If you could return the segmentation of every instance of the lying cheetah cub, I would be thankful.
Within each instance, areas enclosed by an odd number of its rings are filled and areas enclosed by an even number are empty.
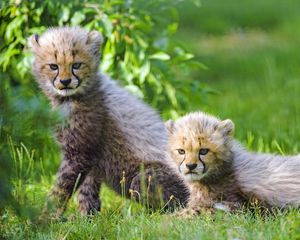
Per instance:
[[[208,210],[213,212],[216,203],[223,202],[227,209],[233,210],[253,201],[258,202],[266,207],[276,206],[281,208],[288,205],[295,206],[299,206],[300,202],[300,155],[287,157],[268,154],[259,154],[250,152],[246,150],[233,138],[234,132],[234,123],[230,120],[226,120],[222,121],[218,118],[199,112],[189,114],[181,118],[174,122],[170,120],[166,124],[169,134],[169,140],[168,149],[173,160],[176,164],[180,173],[184,176],[190,187],[191,191],[188,207],[183,213],[188,214],[193,214]]]
[[[232,154],[231,150],[234,128],[232,121],[228,120],[222,121],[214,117],[201,113],[193,113],[179,119],[175,122],[170,120],[166,124],[169,134],[169,140],[168,149],[174,162],[176,163],[179,171],[184,177],[188,183],[191,193],[187,209],[180,213],[189,215],[204,212],[210,212],[214,211],[214,205],[221,202],[225,202],[226,209],[234,209],[242,205],[246,201],[240,191],[233,174],[232,167]]]

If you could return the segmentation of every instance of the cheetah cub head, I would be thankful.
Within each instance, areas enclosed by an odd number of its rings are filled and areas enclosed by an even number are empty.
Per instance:
[[[34,35],[29,38],[29,44],[32,50],[34,56],[33,73],[42,88],[48,96],[57,97],[68,97],[73,95],[85,93],[87,90],[95,85],[97,70],[100,56],[100,46],[102,42],[102,38],[100,33],[96,31],[88,32],[79,27],[59,27],[55,28],[49,28],[42,36]]]
[[[218,178],[219,175],[224,175],[224,173],[231,165],[231,151],[230,151],[234,130],[234,123],[230,120],[226,120],[222,121],[219,119],[201,112],[195,112],[187,115],[175,121],[170,120],[166,122],[166,127],[168,131],[169,135],[168,150],[179,171],[187,181],[211,181]]]

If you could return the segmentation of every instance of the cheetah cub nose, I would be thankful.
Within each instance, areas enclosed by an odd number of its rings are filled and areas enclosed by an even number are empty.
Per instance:
[[[197,164],[195,163],[191,164],[186,164],[186,166],[190,171],[195,169],[197,166]]]
[[[70,84],[71,80],[72,79],[66,79],[64,80],[60,80],[61,83],[66,87]]]

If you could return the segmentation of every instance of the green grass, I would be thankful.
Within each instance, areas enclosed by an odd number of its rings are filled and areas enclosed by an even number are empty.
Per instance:
[[[206,85],[208,89],[213,89],[216,94],[210,94],[199,103],[191,103],[195,109],[205,110],[223,118],[230,118],[236,123],[236,137],[253,150],[289,154],[300,152],[299,98],[300,94],[300,19],[298,15],[299,5],[297,1],[258,1],[254,3],[250,0],[240,1],[231,0],[226,2],[221,0],[207,0],[202,2],[202,8],[198,9],[185,6],[182,10],[183,25],[177,37],[207,66],[208,70],[194,73],[195,81]],[[77,209],[76,196],[71,199],[66,216],[77,215],[73,221],[61,222],[53,222],[45,226],[37,226],[28,219],[35,217],[43,206],[48,192],[55,179],[54,170],[58,167],[59,157],[58,149],[49,135],[43,128],[38,130],[45,133],[42,139],[35,139],[28,128],[28,134],[23,139],[24,145],[15,143],[22,139],[13,139],[11,150],[13,170],[12,188],[14,197],[21,205],[20,216],[8,207],[0,217],[0,238],[15,239],[300,239],[300,214],[298,210],[292,209],[267,216],[249,212],[236,214],[219,213],[212,217],[205,215],[188,220],[176,219],[158,212],[150,213],[139,205],[121,198],[104,186],[101,191],[103,207],[101,213],[90,219],[78,216]],[[26,121],[15,127],[14,131],[26,127]],[[30,111],[26,106],[14,106],[24,109],[25,113]],[[35,107],[34,100],[28,108]],[[39,126],[38,120],[34,125]],[[40,120],[47,121],[46,117]]]
[[[17,177],[13,182],[15,199],[25,207],[22,213],[23,217],[17,216],[12,209],[7,208],[0,218],[0,238],[15,239],[296,239],[300,237],[300,216],[297,210],[291,209],[284,212],[279,211],[272,215],[264,216],[260,215],[258,211],[250,212],[242,212],[234,214],[219,212],[215,216],[205,215],[199,216],[192,219],[179,219],[159,212],[151,213],[141,206],[111,192],[107,187],[103,187],[100,194],[102,198],[103,207],[101,213],[91,217],[82,217],[77,213],[76,195],[71,200],[67,211],[65,215],[67,218],[75,214],[74,220],[64,221],[54,221],[44,225],[37,225],[30,220],[38,216],[40,210],[43,206],[46,199],[46,195],[49,190],[54,179],[44,172],[42,173],[44,177],[38,182],[34,181],[34,176],[38,167],[34,157],[34,152],[30,151],[23,145],[12,150],[16,153],[14,168],[17,173]],[[24,165],[25,161],[30,164]]]
[[[265,33],[256,31],[241,34],[235,33],[222,37],[216,38],[221,42],[217,43],[215,37],[202,39],[199,46],[203,43],[208,42],[206,48],[201,50],[203,60],[209,66],[213,66],[199,78],[205,78],[210,86],[219,92],[216,96],[212,96],[208,99],[208,103],[205,108],[223,118],[232,118],[236,125],[238,138],[244,140],[249,131],[253,133],[256,138],[263,138],[266,142],[270,142],[275,139],[289,152],[295,152],[299,150],[299,145],[297,140],[300,139],[299,117],[300,109],[299,101],[300,83],[300,75],[298,64],[299,60],[298,41],[292,41],[287,38],[279,39],[275,33],[266,35]]]

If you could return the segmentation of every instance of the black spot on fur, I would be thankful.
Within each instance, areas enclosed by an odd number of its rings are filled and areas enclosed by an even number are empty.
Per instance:
[[[38,39],[39,41],[39,35],[35,34],[35,36],[34,34],[35,40],[39,46],[39,44]]]
[[[71,52],[73,58],[73,60],[78,52],[78,50],[73,49]]]

